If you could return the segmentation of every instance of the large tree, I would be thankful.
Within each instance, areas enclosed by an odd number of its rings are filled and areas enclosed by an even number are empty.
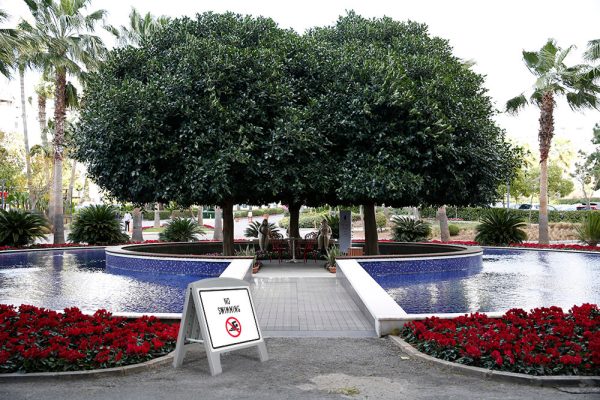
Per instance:
[[[366,251],[369,255],[378,253],[375,205],[383,203],[394,206],[486,204],[494,200],[497,186],[506,176],[504,172],[512,167],[510,161],[503,157],[509,147],[504,141],[503,134],[492,120],[493,108],[483,86],[483,77],[474,73],[452,54],[452,49],[445,40],[429,36],[425,25],[411,22],[399,22],[388,18],[366,19],[351,12],[333,26],[314,30],[310,34],[325,45],[337,47],[338,52],[329,65],[336,76],[314,107],[320,129],[335,145],[330,159],[335,166],[337,202],[364,204]]]
[[[55,85],[54,104],[54,135],[53,139],[54,175],[54,212],[53,231],[55,244],[64,243],[62,171],[65,143],[65,133],[67,86],[67,75],[80,77],[86,73],[86,69],[96,67],[104,54],[105,48],[101,39],[91,33],[103,19],[106,13],[103,9],[86,13],[90,0],[24,0],[34,19],[33,23],[22,21],[18,26],[27,36],[27,40],[36,46],[35,62],[43,69],[52,71]]]
[[[554,112],[557,97],[564,96],[570,107],[574,110],[579,110],[598,107],[598,96],[600,89],[596,82],[599,76],[591,66],[584,64],[568,66],[564,63],[573,46],[562,50],[551,38],[539,51],[523,51],[523,60],[528,69],[535,77],[535,83],[531,92],[528,97],[522,94],[508,101],[506,107],[508,112],[515,113],[530,103],[538,107],[540,111],[538,136],[540,157],[540,201],[539,224],[539,244],[549,244],[548,217],[548,156],[551,148],[554,131]]]
[[[293,32],[281,30],[271,19],[245,17],[233,14],[204,13],[193,19],[186,18],[173,21],[153,35],[138,48],[130,47],[114,51],[97,74],[93,74],[87,86],[79,128],[75,140],[78,159],[86,163],[91,176],[118,199],[140,203],[167,202],[173,200],[184,207],[193,204],[218,204],[223,210],[224,255],[233,255],[233,206],[234,202],[263,203],[273,199],[270,181],[264,179],[270,165],[264,157],[263,152],[288,103],[290,89],[282,74],[284,62]]]

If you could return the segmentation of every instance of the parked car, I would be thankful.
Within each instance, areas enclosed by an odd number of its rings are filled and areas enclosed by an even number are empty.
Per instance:
[[[559,211],[573,211],[577,210],[577,205],[573,204],[560,204],[555,206],[555,208]]]
[[[589,205],[585,204],[581,204],[576,206],[576,210],[587,210]],[[593,202],[590,203],[590,207],[589,209],[594,210],[598,210],[598,204]]]
[[[523,210],[530,210],[530,209],[534,210],[538,210],[540,209],[540,205],[538,204],[521,204],[518,208],[518,209]],[[549,205],[548,206],[548,210],[551,211],[556,211],[558,210],[555,206]]]

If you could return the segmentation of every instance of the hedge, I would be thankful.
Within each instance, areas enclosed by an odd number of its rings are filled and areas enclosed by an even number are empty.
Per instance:
[[[447,215],[449,219],[456,218],[467,221],[480,221],[482,214],[489,208],[479,208],[467,207],[463,208],[447,207]],[[581,223],[588,214],[594,211],[558,211],[552,210],[548,212],[549,222],[558,222]],[[525,221],[529,221],[532,223],[539,223],[539,210],[511,210],[515,213],[520,214]],[[437,209],[433,208],[424,208],[420,210],[422,218],[436,218]]]
[[[283,214],[285,210],[282,208],[267,208],[265,209],[253,209],[252,212],[253,218],[261,217],[265,214],[272,215],[279,214]],[[243,218],[248,216],[248,210],[243,210],[239,211],[235,211],[234,213],[234,217],[237,218]]]
[[[313,228],[318,227],[320,223],[327,213],[306,213],[300,214],[299,221],[299,228]],[[387,220],[383,212],[377,212],[376,215],[376,223],[378,228],[383,229],[387,224]],[[289,217],[284,217],[279,221],[279,225],[281,228],[288,229],[289,227]],[[352,221],[355,222],[360,221],[360,215],[358,214],[352,213]]]
[[[194,214],[189,210],[178,211],[178,210],[173,211],[167,210],[159,210],[160,219],[170,219],[174,212],[176,216],[191,218],[196,218],[198,214],[194,213]],[[146,220],[154,220],[154,210],[143,210],[143,218]]]
[[[322,213],[317,214],[315,213],[305,213],[300,215],[299,220],[299,228],[314,228],[318,226],[326,214]],[[285,229],[289,229],[289,225],[290,217],[283,217],[279,222],[279,226]]]

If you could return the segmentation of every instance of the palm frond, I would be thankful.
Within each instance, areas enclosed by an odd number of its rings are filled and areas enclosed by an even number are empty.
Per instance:
[[[584,90],[579,90],[581,91],[567,93],[566,95],[567,101],[571,109],[576,110],[580,110],[587,109],[591,108],[598,109],[599,104],[599,100],[596,93],[589,92]]]
[[[564,61],[571,51],[572,50],[576,48],[574,45],[570,45],[567,49],[561,50],[559,51],[557,56],[556,57],[555,64],[560,65],[564,64]]]
[[[528,102],[524,94],[522,94],[518,96],[511,99],[507,101],[506,106],[506,112],[510,114],[516,114],[527,105],[528,105]]]
[[[540,49],[538,53],[539,61],[537,70],[542,73],[546,73],[556,66],[557,53],[561,50],[556,44],[555,39],[548,39],[547,43]]]
[[[534,104],[539,107],[541,106],[543,94],[543,91],[539,90],[534,90],[530,97],[530,103]]]
[[[539,58],[537,52],[525,51],[525,49],[522,53],[524,62],[529,70],[536,75],[538,74],[536,69],[539,63]]]
[[[588,60],[589,61],[595,61],[600,60],[600,39],[596,39],[588,42],[587,50],[584,54],[584,59]]]

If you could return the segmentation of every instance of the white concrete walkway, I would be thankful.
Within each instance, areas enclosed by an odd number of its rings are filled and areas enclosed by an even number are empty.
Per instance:
[[[344,288],[332,274],[323,268],[324,260],[319,260],[316,264],[313,262],[294,264],[289,263],[267,262],[258,274],[255,274],[251,288],[257,311],[259,322],[265,336],[276,337],[376,337],[373,327]]]

